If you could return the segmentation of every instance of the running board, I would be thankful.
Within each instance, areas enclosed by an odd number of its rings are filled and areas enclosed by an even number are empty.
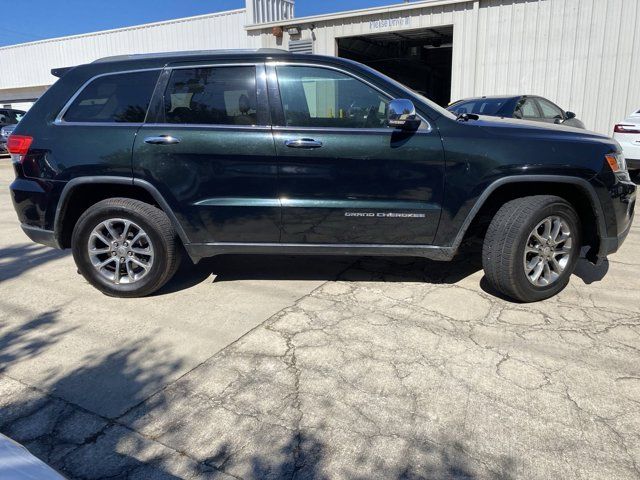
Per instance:
[[[310,244],[256,243],[235,243],[218,242],[214,243],[192,243],[184,246],[194,263],[203,258],[224,254],[280,254],[303,255],[345,255],[368,256],[396,256],[419,257],[442,261],[448,261],[454,257],[456,250],[452,247],[442,247],[430,245],[396,245],[374,244]]]

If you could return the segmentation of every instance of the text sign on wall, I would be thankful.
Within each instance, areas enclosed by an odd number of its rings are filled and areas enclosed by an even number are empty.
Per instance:
[[[390,28],[405,28],[410,26],[411,22],[411,17],[396,17],[398,18],[383,19],[373,20],[369,22],[369,29],[374,30]]]

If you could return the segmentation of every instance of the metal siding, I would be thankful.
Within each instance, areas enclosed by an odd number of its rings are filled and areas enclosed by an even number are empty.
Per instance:
[[[0,71],[12,73],[0,76],[0,90],[38,85],[50,85],[57,79],[49,73],[52,68],[76,65],[86,63],[102,57],[123,54],[186,50],[236,48],[252,48],[260,46],[260,40],[256,37],[247,35],[244,28],[246,18],[244,9],[209,15],[133,27],[117,30],[35,42],[16,46],[0,47]]]
[[[612,125],[640,106],[640,2],[632,0],[472,0],[434,3],[420,2],[296,20],[295,24],[303,27],[302,39],[311,38],[310,25],[314,24],[314,53],[336,55],[336,38],[389,31],[454,25],[454,39],[451,94],[453,99],[479,95],[528,93],[547,97],[566,109],[575,111],[590,129],[610,134]],[[0,69],[11,74],[0,77],[0,90],[50,84],[56,79],[48,74],[51,68],[83,63],[108,55],[158,51],[250,47],[282,47],[288,45],[289,35],[277,40],[271,33],[271,25],[245,30],[246,16],[242,10],[180,20],[11,47],[0,48]],[[250,0],[247,4],[251,14],[267,21],[270,16],[293,15],[293,4],[286,0],[274,0],[268,4],[260,0]],[[405,27],[371,28],[371,20],[408,18],[410,23]]]
[[[370,30],[370,20],[410,17],[410,29],[454,25],[454,39],[451,94],[453,99],[479,95],[508,94],[534,94],[546,97],[568,110],[575,111],[589,129],[610,135],[613,124],[640,106],[640,23],[640,2],[625,0],[480,0],[479,5],[474,2],[429,6],[421,5],[412,10],[390,10],[374,15],[364,14],[315,22],[315,52],[334,56],[336,38],[379,33],[386,29]],[[262,36],[264,46],[276,46],[272,38],[267,34]]]
[[[478,14],[478,33],[474,56],[476,63],[476,79],[473,86],[466,81],[455,81],[452,87],[453,98],[480,95],[529,93],[546,97],[568,110],[575,111],[588,128],[609,135],[614,124],[640,105],[640,84],[637,80],[640,67],[640,7],[636,1],[620,0],[540,0],[536,2],[493,0],[482,0]],[[454,88],[458,85],[463,86],[459,92]],[[462,25],[454,23],[454,31]],[[454,65],[454,76],[458,73]]]

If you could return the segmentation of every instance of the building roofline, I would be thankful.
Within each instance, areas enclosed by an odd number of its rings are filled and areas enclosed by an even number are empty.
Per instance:
[[[253,31],[270,28],[276,26],[292,26],[317,22],[367,15],[372,15],[396,12],[454,4],[463,3],[467,3],[480,0],[423,0],[406,3],[402,3],[379,7],[373,7],[319,15],[303,17],[299,17],[291,19],[260,24],[248,25],[244,28],[249,31]]]
[[[168,25],[173,24],[202,19],[241,13],[246,12],[245,8],[215,12],[193,16],[166,20],[117,28],[84,33],[58,37],[54,37],[45,39],[22,43],[3,46],[0,46],[0,51],[9,49],[54,42],[97,36],[114,33],[140,29],[164,25]]]

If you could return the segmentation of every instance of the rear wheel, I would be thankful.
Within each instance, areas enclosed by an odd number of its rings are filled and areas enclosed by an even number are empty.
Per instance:
[[[492,287],[508,297],[524,302],[533,302],[548,298],[556,294],[566,287],[578,259],[581,245],[581,229],[579,217],[572,206],[559,196],[542,195],[515,199],[502,206],[491,222],[483,244],[483,266],[487,279]]]
[[[177,249],[177,236],[167,215],[158,208],[140,201],[124,198],[112,198],[97,203],[84,212],[76,224],[72,236],[72,247],[74,259],[81,274],[95,287],[107,295],[121,297],[138,297],[151,294],[167,282],[174,275],[179,263],[179,253]]]

